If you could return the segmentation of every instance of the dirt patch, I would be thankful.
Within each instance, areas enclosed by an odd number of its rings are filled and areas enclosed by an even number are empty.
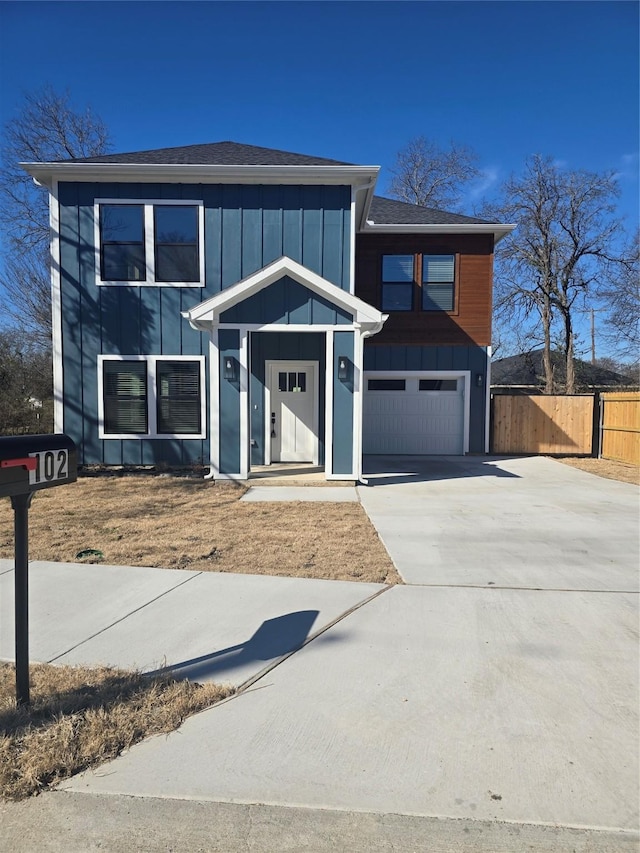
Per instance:
[[[149,735],[174,731],[189,716],[214,704],[234,692],[233,688],[213,684],[199,685],[165,676],[149,678],[137,673],[105,668],[72,667],[35,664],[30,667],[31,693],[31,708],[15,708],[15,667],[9,664],[0,664],[0,797],[5,800],[19,800],[41,791],[81,771],[111,759]]]
[[[80,478],[77,483],[35,493],[30,514],[29,559],[76,562],[81,551],[100,551],[106,564],[273,575],[384,583],[402,582],[360,503],[265,502],[251,503],[238,501],[246,489],[238,485],[167,476],[107,476]],[[13,558],[13,515],[9,501],[0,501],[0,557]],[[98,562],[94,554],[86,562]]]
[[[617,480],[624,482],[640,485],[640,468],[636,466],[611,460],[590,458],[562,457],[554,457],[557,461],[570,466],[605,478]]]

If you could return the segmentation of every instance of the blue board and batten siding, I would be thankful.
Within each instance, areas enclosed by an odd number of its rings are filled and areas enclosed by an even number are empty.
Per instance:
[[[469,439],[469,453],[485,453],[485,433],[486,391],[488,356],[486,348],[478,346],[426,346],[374,345],[365,340],[364,355],[364,371],[432,371],[471,371]],[[482,385],[477,385],[475,378],[478,374],[482,376]]]
[[[208,336],[193,330],[180,314],[285,254],[342,289],[350,290],[350,187],[341,187],[74,183],[59,183],[62,346],[64,393],[64,429],[78,443],[80,464],[190,464],[209,460],[209,439],[98,439],[97,355],[205,355],[208,359]],[[94,204],[96,198],[144,199],[148,200],[197,199],[204,202],[205,234],[205,288],[141,286],[96,286]],[[298,294],[283,322],[294,322],[295,311],[304,310]],[[317,298],[314,309],[319,317],[326,309]],[[207,365],[207,401],[209,396]]]
[[[244,325],[255,324],[349,325],[353,323],[353,315],[330,302],[310,289],[287,276],[283,278],[220,314],[220,324]]]
[[[353,450],[354,406],[354,387],[351,375],[346,381],[338,378],[338,364],[342,356],[353,366],[354,354],[354,332],[345,332],[334,333],[333,369],[333,454],[332,469],[334,474],[340,474],[351,475],[354,469]]]

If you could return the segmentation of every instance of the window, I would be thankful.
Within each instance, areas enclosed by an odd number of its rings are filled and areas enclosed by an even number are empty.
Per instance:
[[[406,383],[405,379],[368,379],[368,391],[406,391]]]
[[[306,372],[279,372],[278,377],[278,390],[281,392],[293,392],[306,393]]]
[[[156,365],[157,403],[157,430],[159,434],[199,434],[201,430],[200,379],[200,366],[198,362],[175,361],[158,361]]]
[[[442,391],[453,392],[457,391],[457,379],[419,379],[419,391]]]
[[[382,255],[381,290],[381,310],[386,311],[455,311],[455,254],[406,254],[404,255]],[[416,306],[413,293],[419,287],[421,294]]]
[[[383,255],[382,260],[382,292],[381,309],[389,311],[411,311],[413,307],[414,269],[414,255]]]
[[[104,433],[123,434],[146,434],[148,430],[147,405],[147,386],[146,363],[142,361],[105,361],[103,378],[104,384]]]
[[[454,307],[454,290],[455,260],[454,255],[422,255],[422,309],[432,311],[436,310],[453,311]]]
[[[171,201],[161,202],[102,199],[95,202],[97,284],[177,286],[204,286],[204,253],[202,249],[204,237],[203,203],[199,201]]]
[[[100,226],[102,243],[101,260],[101,278],[105,280],[120,281],[144,281],[146,276],[145,262],[144,209],[143,205],[127,205],[107,204],[100,207]]]
[[[120,357],[98,356],[100,438],[144,437],[205,438],[205,422],[204,357],[187,357],[177,356],[170,358],[157,356],[139,357]]]

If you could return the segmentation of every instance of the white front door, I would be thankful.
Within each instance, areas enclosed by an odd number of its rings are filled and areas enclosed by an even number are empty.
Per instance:
[[[318,465],[318,427],[317,384],[318,362],[285,361],[287,362],[268,362],[267,367],[268,384],[267,433],[268,439],[267,444],[271,448],[270,462],[309,462]]]

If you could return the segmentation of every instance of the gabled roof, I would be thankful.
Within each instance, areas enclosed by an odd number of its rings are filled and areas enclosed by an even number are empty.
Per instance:
[[[287,256],[283,256],[268,265],[188,310],[181,312],[195,330],[209,331],[220,322],[220,317],[223,312],[244,301],[284,277],[288,276],[352,315],[354,323],[358,325],[365,336],[376,334],[382,327],[388,316],[359,298],[340,288]]]
[[[355,164],[340,161],[229,141],[149,150],[82,158],[71,158],[56,162],[96,164],[143,164],[166,165],[207,165],[236,166],[350,166]]]

